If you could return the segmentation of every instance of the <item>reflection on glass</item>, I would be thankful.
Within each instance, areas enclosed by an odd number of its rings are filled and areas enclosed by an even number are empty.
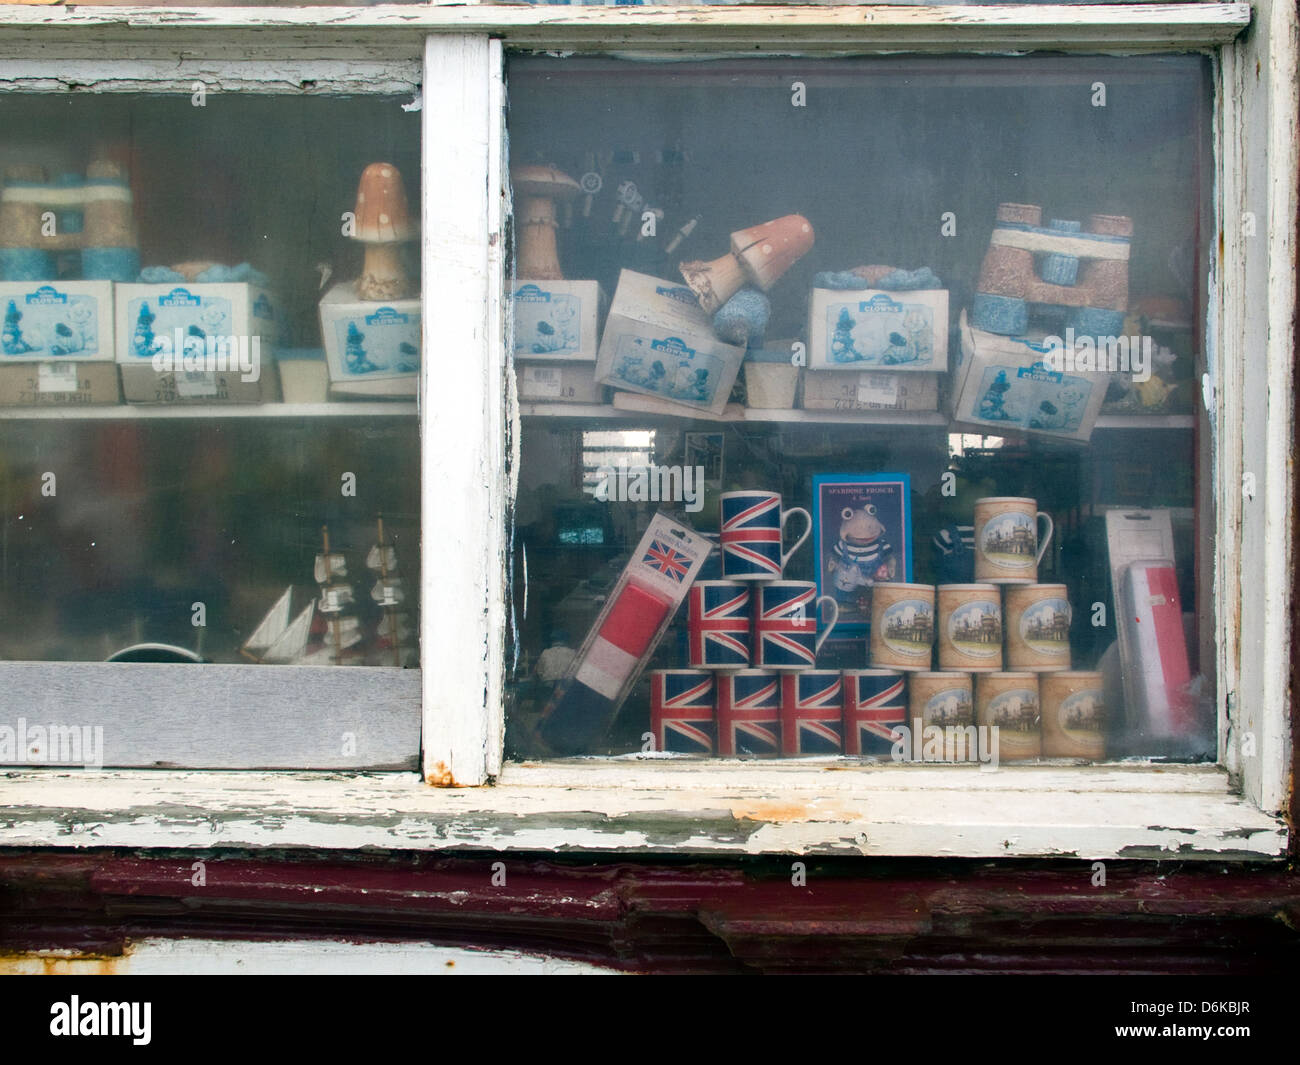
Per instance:
[[[506,743],[510,756],[785,757],[846,755],[884,760],[965,761],[1214,757],[1213,600],[1206,577],[1214,530],[1203,417],[1194,400],[1202,368],[1210,109],[1205,61],[1189,57],[665,62],[520,56],[510,62],[510,138],[519,249],[509,293],[522,422],[512,593],[515,668],[508,682]]]

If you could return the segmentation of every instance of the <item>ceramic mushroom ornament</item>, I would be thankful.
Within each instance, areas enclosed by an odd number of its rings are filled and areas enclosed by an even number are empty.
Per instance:
[[[356,227],[354,238],[365,245],[365,256],[361,274],[356,284],[357,298],[368,301],[392,301],[416,295],[416,286],[409,277],[399,254],[399,244],[416,238],[416,228],[410,216],[405,188],[400,172],[391,163],[377,162],[365,167],[359,183],[355,207]]]
[[[562,280],[564,276],[559,262],[556,238],[556,202],[566,202],[578,194],[581,186],[573,179],[550,165],[528,165],[513,169],[511,175],[514,194],[518,201],[516,216],[519,239],[516,277],[527,280]]]
[[[744,284],[751,284],[766,292],[800,258],[813,246],[814,233],[810,222],[801,215],[792,214],[731,233],[731,252],[712,261],[693,261],[679,264],[679,271],[705,311],[714,315]]]

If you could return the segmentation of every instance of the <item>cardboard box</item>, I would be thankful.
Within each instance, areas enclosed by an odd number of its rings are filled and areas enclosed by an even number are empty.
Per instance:
[[[713,333],[710,317],[700,308],[692,291],[684,285],[623,269],[601,340],[596,372],[597,383],[668,400],[683,407],[685,416],[698,409],[720,414],[726,404],[745,353],[743,348],[721,342]]]
[[[60,360],[52,362],[26,362],[0,366],[0,406],[67,406],[119,404],[121,400],[118,369],[115,363],[102,361],[83,362],[70,360]]]
[[[513,347],[515,361],[556,361],[565,360],[595,362],[598,353],[600,312],[604,294],[596,281],[537,281],[517,280],[512,283]]]
[[[881,369],[893,372],[945,372],[948,368],[948,290],[922,290],[901,292],[813,289],[810,297],[808,365],[810,369]]]
[[[1051,368],[1058,361],[1064,365],[1062,349],[1043,344],[1040,337],[1010,337],[987,333],[970,327],[964,310],[959,321],[963,361],[954,375],[952,415],[955,421],[987,432],[1027,433],[1082,442],[1088,442],[1109,386],[1110,374],[1103,372],[1068,373]]]
[[[939,410],[938,374],[911,374],[859,371],[823,371],[804,374],[803,408],[810,410],[861,411],[870,410],[885,410],[919,412],[931,412]]]
[[[106,281],[69,281],[65,282],[0,282],[0,365],[16,361],[43,361],[66,358],[79,362],[114,361],[113,284]]]
[[[762,348],[747,350],[743,364],[746,408],[759,410],[790,409],[794,407],[799,381],[802,371],[802,357],[796,361],[795,348],[796,340],[773,340]]]
[[[379,302],[358,300],[353,283],[341,283],[332,287],[321,300],[319,307],[323,344],[328,365],[332,391],[345,394],[397,397],[413,397],[418,391],[422,329],[422,312],[420,299]]]
[[[279,392],[273,357],[282,326],[274,297],[266,289],[244,283],[185,283],[177,284],[116,284],[115,289],[117,359],[121,372],[123,393],[128,402],[148,404],[260,403],[278,400]]]
[[[518,398],[524,402],[563,402],[596,404],[604,402],[606,389],[595,382],[595,367],[591,364],[562,363],[521,365],[516,368],[517,374]]]
[[[329,377],[323,350],[309,348],[305,349],[282,349],[277,352],[276,362],[284,402],[292,404],[322,403],[328,401]]]

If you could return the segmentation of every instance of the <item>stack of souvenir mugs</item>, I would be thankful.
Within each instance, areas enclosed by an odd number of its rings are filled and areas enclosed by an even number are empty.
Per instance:
[[[966,739],[968,726],[998,727],[999,761],[1064,756],[1097,760],[1104,756],[1102,674],[1072,670],[1069,643],[1071,612],[1065,585],[1037,583],[1037,567],[1052,538],[1052,522],[1033,499],[996,497],[975,501],[975,583],[937,586],[902,583],[877,584],[873,590],[868,670],[816,670],[816,655],[838,618],[832,597],[817,599],[813,583],[780,580],[782,567],[807,534],[783,555],[780,529],[793,511],[783,511],[776,493],[743,492],[723,495],[722,561],[725,580],[697,582],[690,590],[688,624],[691,669],[653,671],[651,679],[652,729],[658,749],[725,756],[766,756],[815,754],[888,755],[894,749],[899,725],[943,728],[945,761],[976,758]],[[830,622],[818,640],[816,612],[824,601],[831,606]],[[932,669],[937,634],[938,671]]]
[[[720,545],[723,580],[697,581],[690,589],[688,601],[689,669],[651,671],[651,728],[658,750],[727,756],[770,757],[805,754],[888,754],[893,745],[893,730],[906,716],[903,675],[895,670],[817,670],[817,656],[838,620],[838,607],[831,595],[818,598],[814,582],[783,580],[784,565],[809,536],[811,517],[803,508],[783,509],[780,494],[763,490],[722,493]],[[783,547],[783,528],[794,515],[802,517],[805,529],[789,549]],[[819,613],[825,605],[829,615],[819,635]]]

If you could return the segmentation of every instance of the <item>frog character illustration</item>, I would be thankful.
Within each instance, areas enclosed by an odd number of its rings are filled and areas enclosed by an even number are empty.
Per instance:
[[[838,537],[827,561],[827,570],[837,602],[846,606],[853,605],[864,614],[869,611],[869,594],[865,591],[876,583],[893,581],[897,578],[898,562],[887,536],[886,528],[879,518],[875,504],[865,503],[855,507],[847,506],[842,509]]]

